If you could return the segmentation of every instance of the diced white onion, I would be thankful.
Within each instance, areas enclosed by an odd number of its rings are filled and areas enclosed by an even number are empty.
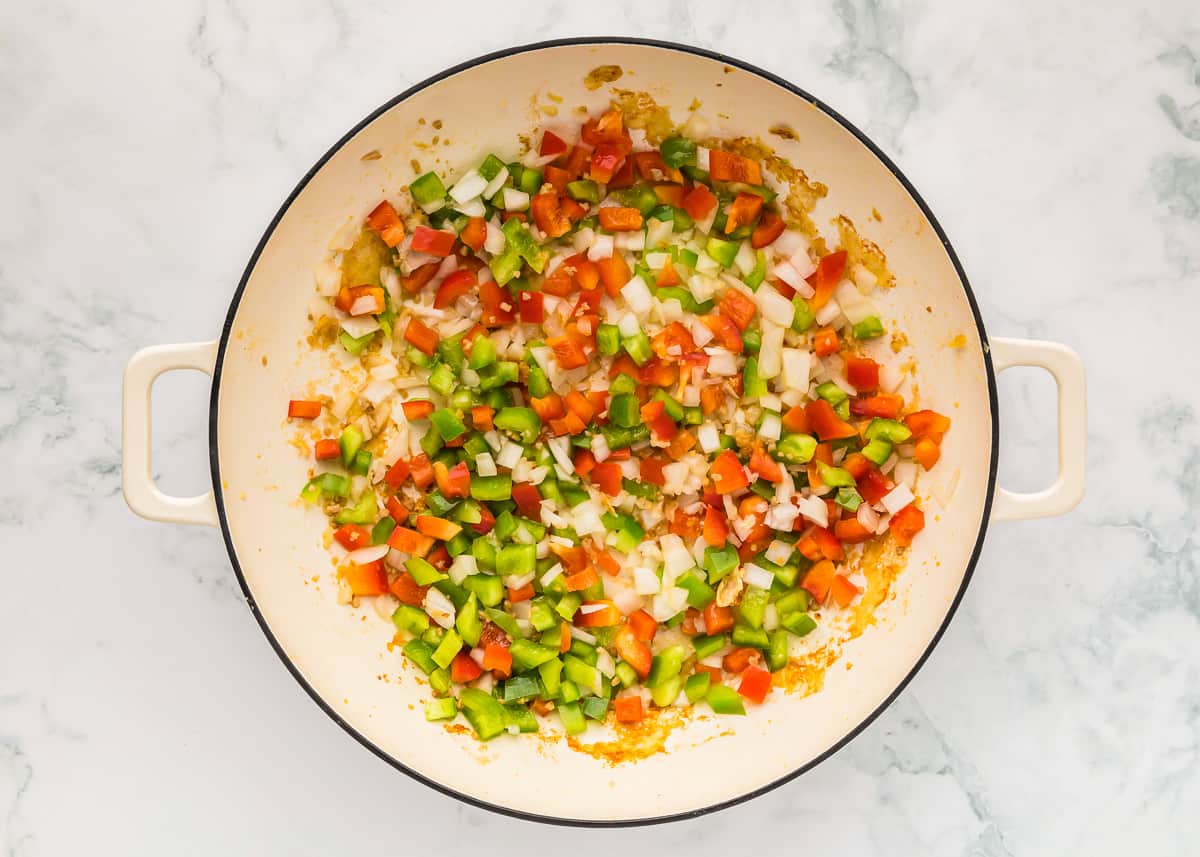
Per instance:
[[[457,204],[454,209],[460,213],[468,217],[482,217],[487,212],[483,202],[480,198],[476,197],[465,202]]]
[[[784,348],[782,352],[782,369],[783,383],[789,390],[802,391],[808,390],[811,372],[812,353],[804,349]]]
[[[770,589],[774,581],[774,574],[752,563],[747,563],[744,567],[744,581],[749,586],[761,589]]]
[[[641,595],[653,595],[658,593],[661,589],[661,582],[656,574],[652,569],[640,566],[634,568],[633,572],[635,591]]]
[[[458,181],[449,191],[449,195],[456,203],[464,203],[480,195],[489,183],[475,170],[470,170],[461,177]]]
[[[914,462],[910,460],[901,460],[897,462],[892,475],[895,481],[905,485],[911,489],[915,486],[918,473],[918,465]]]
[[[788,261],[784,260],[777,263],[770,270],[769,275],[775,279],[780,280],[799,292],[802,286],[807,286],[803,278],[800,274]]]
[[[802,233],[796,230],[785,230],[776,241],[772,248],[780,255],[788,258],[800,250],[807,252],[810,245],[808,238]]]
[[[881,499],[882,504],[889,514],[895,514],[912,503],[916,499],[907,484],[900,483]]]
[[[347,560],[356,565],[366,565],[381,559],[386,556],[390,549],[386,543],[379,545],[373,545],[355,550],[347,554]]]
[[[793,551],[793,546],[783,541],[776,539],[771,542],[764,554],[767,559],[777,565],[784,565],[791,556]]]
[[[479,476],[490,477],[498,474],[497,466],[495,461],[490,453],[484,452],[475,456],[476,470]]]
[[[341,328],[350,336],[354,338],[359,338],[375,331],[380,328],[378,321],[372,316],[361,316],[355,317],[347,316],[341,320]]]
[[[720,438],[717,429],[714,424],[710,422],[706,422],[697,430],[697,438],[700,445],[705,453],[711,453],[717,451],[720,447]]]
[[[775,324],[785,328],[790,327],[794,319],[795,309],[790,301],[773,288],[769,287],[762,287],[755,293],[754,297],[764,318]]]
[[[509,176],[509,172],[507,167],[502,167],[498,173],[487,184],[481,194],[485,199],[491,199],[505,184]]]
[[[781,433],[781,419],[779,415],[770,411],[765,411],[761,417],[758,433],[762,438],[773,440],[779,440]]]
[[[819,526],[828,527],[828,508],[823,500],[816,496],[800,497],[797,503],[800,513],[806,518]]]
[[[673,580],[684,572],[692,568],[695,564],[690,552],[683,543],[681,538],[677,535],[672,533],[661,536],[660,547],[663,553],[664,569],[664,574],[669,574]]]
[[[556,563],[543,574],[540,580],[543,587],[547,586],[563,573],[563,567],[561,563]]]
[[[761,343],[758,358],[758,372],[760,376],[766,379],[774,378],[782,373],[782,357],[785,328],[770,322],[764,319],[762,324]]]
[[[588,644],[593,645],[597,642],[597,638],[593,635],[573,625],[569,626],[572,638]]]
[[[521,211],[525,210],[529,207],[530,197],[528,193],[509,187],[505,187],[502,192],[503,205],[506,211]]]
[[[473,574],[477,573],[478,569],[475,557],[469,553],[463,553],[456,557],[446,573],[456,585],[461,585],[464,579]]]
[[[454,624],[456,612],[453,604],[449,598],[438,589],[430,587],[425,594],[422,605],[426,613],[440,626],[446,629],[451,628]]]
[[[673,221],[663,221],[653,218],[648,221],[645,236],[644,246],[653,249],[666,243],[671,237],[674,226]],[[651,265],[652,270],[660,270],[663,264],[660,260],[657,266]]]
[[[497,255],[503,252],[506,246],[506,238],[495,217],[487,222],[487,230],[484,242],[484,249],[489,253],[493,255]]]
[[[593,238],[591,246],[587,254],[589,259],[593,261],[598,261],[611,257],[615,250],[614,238],[610,235],[597,234]]]
[[[841,308],[835,299],[831,299],[815,313],[815,320],[817,324],[823,327],[828,326],[841,315]]]
[[[500,466],[510,469],[514,468],[518,462],[522,460],[523,450],[521,446],[510,441],[505,440],[502,444],[501,448],[496,457],[496,463]]]
[[[651,295],[647,285],[641,276],[634,276],[621,290],[621,294],[633,311],[641,315],[648,313],[651,307]]]
[[[757,255],[749,241],[743,241],[740,246],[734,261],[735,268],[740,272],[742,276],[747,276],[752,272],[757,262]]]

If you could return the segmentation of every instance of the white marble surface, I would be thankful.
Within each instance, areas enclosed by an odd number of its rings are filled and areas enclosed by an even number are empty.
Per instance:
[[[532,852],[646,852],[979,855],[1196,854],[1200,803],[1200,421],[1195,376],[1200,273],[1200,9],[1190,0],[1135,4],[1058,0],[1004,4],[830,2],[753,4],[660,2],[463,4],[351,4],[347,0],[46,3],[7,5],[0,23],[0,452],[6,473],[0,523],[0,854],[252,854]],[[839,108],[894,156],[942,219],[973,280],[991,333],[1059,339],[1080,350],[1090,370],[1090,495],[1075,513],[1056,521],[993,526],[972,587],[942,644],[900,700],[836,758],[765,798],[698,821],[649,829],[585,833],[518,822],[459,804],[412,782],[369,755],[325,717],[283,669],[242,604],[217,531],[159,526],[134,518],[119,496],[119,393],[122,364],[140,345],[214,337],[243,266],[267,221],[300,175],[345,129],[396,92],[452,63],[513,43],[596,31],[673,38],[724,51],[782,74]],[[1054,458],[1051,382],[1032,372],[1008,372],[1002,382],[1004,484],[1028,490],[1049,480]],[[206,379],[183,374],[159,384],[156,470],[168,491],[198,491],[205,483]]]

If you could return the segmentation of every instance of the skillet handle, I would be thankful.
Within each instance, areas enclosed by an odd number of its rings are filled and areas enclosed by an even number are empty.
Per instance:
[[[1011,492],[997,485],[991,513],[993,520],[1019,520],[1062,515],[1074,508],[1083,497],[1086,479],[1086,454],[1087,430],[1085,369],[1080,357],[1072,350],[1061,344],[1041,341],[998,338],[990,340],[990,352],[996,373],[1013,366],[1039,367],[1049,372],[1056,380],[1058,409],[1058,474],[1054,483],[1040,491],[1028,493]]]
[[[159,490],[154,481],[151,459],[151,395],[153,382],[162,372],[190,369],[213,375],[218,342],[207,342],[164,345],[146,348],[133,355],[124,371],[122,409],[122,490],[127,503],[134,512],[142,517],[169,523],[201,524],[216,527],[218,519],[214,496],[211,490],[201,495],[183,498],[170,496]]]

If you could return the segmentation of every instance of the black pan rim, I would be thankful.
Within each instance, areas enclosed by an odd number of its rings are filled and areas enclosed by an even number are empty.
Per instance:
[[[976,569],[986,534],[997,480],[999,424],[996,378],[984,323],[967,275],[945,232],[922,196],[896,164],[865,134],[833,108],[787,80],[747,62],[710,50],[671,41],[619,36],[590,36],[556,39],[515,46],[476,57],[435,74],[387,101],[351,128],[306,173],[279,208],[255,248],[236,288],[222,329],[214,368],[210,402],[209,445],[213,492],[221,530],[230,561],[246,601],[267,640],[289,672],[322,711],[366,749],[396,769],[427,786],[467,804],[521,820],[583,828],[614,828],[646,826],[695,818],[740,804],[785,785],[835,754],[870,726],[900,695],[928,659],[946,631],[959,606]],[[225,353],[244,290],[261,254],[287,210],[325,163],[359,132],[386,111],[432,85],[475,66],[529,52],[560,47],[610,44],[643,46],[675,51],[713,60],[755,75],[808,101],[846,129],[890,171],[911,196],[934,229],[959,278],[969,304],[982,345],[992,419],[988,485],[977,537],[959,588],[941,624],[928,645],[889,696],[846,735],[815,758],[778,779],[750,791],[693,810],[652,817],[608,820],[578,819],[538,814],[485,801],[440,783],[403,764],[361,734],[319,695],[283,650],[256,603],[240,565],[226,516],[219,465],[218,418],[220,384]]]

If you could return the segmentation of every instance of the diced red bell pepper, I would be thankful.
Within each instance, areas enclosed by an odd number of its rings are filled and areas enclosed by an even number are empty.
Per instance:
[[[402,552],[417,556],[424,557],[433,546],[434,540],[430,537],[408,528],[397,526],[393,531],[388,541],[389,546]]]
[[[653,400],[641,406],[640,413],[643,422],[649,429],[655,439],[662,441],[669,441],[675,437],[679,430],[677,425],[665,411],[665,403],[660,400]]]
[[[507,588],[507,598],[511,604],[516,604],[533,598],[536,593],[532,581],[517,589]]]
[[[380,287],[364,285],[349,287],[342,287],[335,299],[335,307],[353,316],[360,316],[381,313],[385,308],[385,301],[384,290]]]
[[[616,173],[625,157],[623,149],[615,144],[602,143],[596,147],[592,153],[588,176],[593,180],[606,185]]]
[[[539,156],[558,155],[564,153],[568,150],[568,145],[563,139],[551,131],[545,129],[542,136],[539,148]]]
[[[451,664],[451,681],[464,684],[473,681],[482,674],[483,669],[466,652],[459,652],[454,658]]]
[[[495,518],[491,511],[484,505],[479,506],[480,521],[469,525],[470,529],[478,535],[485,535],[491,532],[495,525]]]
[[[428,418],[436,408],[433,402],[429,400],[411,400],[402,403],[402,410],[407,420],[414,421]]]
[[[661,488],[665,485],[665,477],[663,472],[663,468],[667,462],[659,456],[647,456],[639,461],[639,474],[642,481],[651,484],[655,485]]]
[[[771,688],[771,675],[768,671],[758,667],[750,666],[742,674],[741,682],[738,687],[738,693],[747,699],[757,704],[761,704],[765,699]]]
[[[561,397],[554,393],[544,397],[530,397],[530,405],[544,423],[560,418],[566,413]]]
[[[396,247],[404,239],[405,231],[403,222],[390,202],[384,200],[373,209],[367,217],[367,223],[389,247]]]
[[[893,489],[894,485],[878,468],[873,466],[856,480],[857,489],[861,496],[868,502],[874,504],[881,502],[883,497]]]
[[[615,297],[632,277],[631,271],[621,252],[614,252],[613,256],[596,261],[600,279],[609,295]]]
[[[334,540],[349,552],[371,545],[371,534],[365,527],[355,524],[343,524],[333,534]]]
[[[857,432],[852,425],[842,420],[835,412],[830,404],[822,399],[816,399],[806,405],[805,412],[809,425],[818,438],[823,441],[847,438],[856,436]]]
[[[756,194],[741,192],[734,199],[726,209],[726,223],[724,231],[726,235],[730,234],[740,227],[752,224],[760,215],[763,205],[763,198]]]
[[[439,490],[446,498],[464,498],[468,496],[470,483],[470,472],[465,462],[460,461],[450,468],[440,461],[434,461],[433,466],[434,474]]]
[[[309,420],[317,418],[321,414],[322,408],[322,404],[318,401],[296,400],[290,400],[288,407],[288,419],[305,419]]]
[[[453,249],[457,237],[454,233],[434,229],[424,226],[419,226],[414,229],[411,247],[414,252],[422,252],[441,257],[449,256]]]
[[[879,385],[879,373],[880,365],[873,359],[857,355],[848,354],[844,356],[847,381],[861,393],[875,391]]]
[[[724,512],[711,506],[706,507],[703,531],[704,538],[707,544],[714,547],[721,547],[725,545],[728,535],[728,526]]]
[[[823,604],[828,597],[836,571],[833,562],[827,559],[823,559],[815,563],[805,574],[801,582],[801,587],[810,593],[818,605]]]
[[[889,523],[889,530],[901,546],[910,546],[915,536],[925,527],[925,520],[924,513],[914,504],[910,504],[892,516]]]
[[[541,496],[536,486],[530,483],[517,483],[512,486],[512,499],[517,504],[518,510],[522,516],[535,520],[540,518],[540,510]]]
[[[448,541],[458,535],[462,530],[462,526],[457,523],[431,515],[418,515],[415,520],[418,531],[433,538],[443,541]]]
[[[712,179],[718,181],[740,182],[755,185],[762,185],[762,179],[761,169],[758,162],[747,157],[717,149],[712,149],[709,154],[709,172]]]
[[[739,331],[744,331],[753,319],[757,311],[757,306],[753,300],[736,288],[729,288],[718,305],[718,309],[721,314],[728,318],[738,327]]]
[[[728,316],[720,312],[715,312],[700,317],[701,322],[712,332],[718,345],[734,353],[740,353],[743,348],[743,341],[738,327]]]
[[[552,191],[539,193],[533,197],[530,203],[530,208],[534,223],[547,237],[552,239],[564,235],[571,227],[571,223],[561,209],[558,194]]]
[[[626,625],[619,630],[614,639],[615,647],[619,656],[633,667],[640,677],[645,678],[649,673],[652,663],[652,657],[651,650],[639,636],[631,625]]]
[[[723,633],[732,629],[735,623],[735,619],[731,608],[717,605],[715,601],[705,607],[702,612],[705,625],[705,633],[709,635]]]
[[[779,238],[785,228],[785,223],[779,212],[773,209],[768,209],[763,215],[751,235],[751,246],[755,249],[760,249],[769,245]]]
[[[683,197],[683,207],[687,214],[697,221],[704,221],[717,205],[717,198],[707,187],[701,184],[697,184]]]
[[[641,229],[643,225],[643,217],[641,211],[636,208],[626,207],[610,207],[599,208],[598,217],[600,226],[609,231],[633,231]]]
[[[599,576],[595,568],[589,565],[579,572],[565,576],[563,581],[567,591],[582,591],[600,582]]]
[[[949,418],[937,412],[930,410],[922,410],[906,415],[903,421],[912,433],[914,439],[928,438],[939,444],[942,437],[950,428],[951,422]]]
[[[622,480],[622,472],[619,464],[611,461],[605,461],[595,465],[590,474],[591,481],[601,491],[610,496],[616,496],[621,492]]]
[[[434,301],[434,308],[443,309],[452,305],[458,298],[468,294],[477,286],[476,274],[469,269],[459,268],[447,275],[438,288]]]
[[[484,669],[497,671],[506,676],[510,675],[512,670],[512,656],[508,646],[497,643],[490,643],[484,647],[484,653],[482,665]]]
[[[757,649],[749,647],[741,647],[733,650],[722,657],[722,666],[725,671],[736,674],[741,673],[752,666],[762,663],[762,655]]]
[[[840,542],[848,544],[858,544],[872,539],[875,535],[873,531],[868,529],[861,524],[855,516],[837,521],[834,526],[834,534]]]
[[[434,480],[434,474],[431,463],[427,455],[422,453],[410,459],[409,464],[410,470],[414,485],[418,489],[424,491]]]
[[[838,336],[837,332],[831,328],[821,328],[814,333],[813,338],[813,352],[819,356],[827,356],[836,353],[839,347]]]
[[[388,589],[400,602],[413,606],[421,606],[429,587],[417,585],[412,577],[408,572],[404,571],[390,583]]]
[[[724,450],[716,456],[710,467],[710,476],[717,494],[730,494],[747,487],[749,482],[741,462],[731,450]]]
[[[844,272],[847,258],[847,251],[837,251],[821,257],[816,270],[807,280],[814,289],[814,296],[809,300],[813,309],[819,309],[827,304]]]
[[[483,310],[480,321],[483,326],[490,327],[504,326],[515,322],[515,308],[511,297],[508,292],[493,280],[489,280],[479,285],[479,295]]]
[[[755,445],[749,463],[750,470],[766,481],[779,484],[784,478],[784,472],[782,467],[764,451],[761,445]]]
[[[582,609],[576,614],[575,623],[578,627],[584,628],[601,627],[608,627],[620,624],[622,617],[621,613],[612,601],[608,600],[584,601],[583,607],[599,605],[599,609],[584,613]]]
[[[684,188],[679,184],[671,183],[669,184],[657,184],[652,188],[660,204],[670,205],[676,208],[683,208]]]
[[[340,457],[340,447],[338,441],[334,439],[323,439],[317,441],[314,448],[314,456],[317,461],[328,460]]]
[[[459,239],[467,246],[477,253],[481,250],[486,239],[487,231],[487,225],[484,218],[476,216],[470,218],[459,234]]]
[[[784,429],[790,433],[799,433],[808,434],[810,429],[806,411],[804,407],[799,404],[790,408],[783,416],[781,421]]]
[[[403,524],[409,516],[409,511],[401,502],[398,496],[392,495],[385,500],[385,507],[388,513],[397,524]]]
[[[640,695],[618,696],[614,702],[614,712],[618,722],[627,723],[634,723],[641,722],[644,718],[644,710],[643,701]]]
[[[865,416],[889,419],[895,419],[899,416],[903,403],[902,399],[899,395],[882,393],[867,397],[851,399],[850,404],[851,413],[857,416]]]
[[[657,632],[658,622],[642,608],[630,614],[627,620],[629,626],[637,639],[643,642],[648,642],[652,641]]]
[[[408,275],[401,278],[401,284],[405,291],[412,293],[417,293],[432,280],[440,268],[441,263],[435,261],[419,266]]]
[[[387,576],[381,560],[376,561],[363,565],[351,564],[341,570],[342,577],[347,583],[355,596],[371,596],[385,594],[388,590]]]
[[[493,430],[494,409],[486,405],[477,405],[470,408],[472,426],[481,433]]]
[[[938,444],[929,438],[921,438],[915,445],[913,454],[914,458],[926,470],[932,469],[940,458],[940,448]]]
[[[520,291],[518,299],[519,314],[521,322],[528,324],[542,324],[545,318],[544,307],[544,296],[542,292]]]
[[[410,319],[404,335],[406,341],[425,354],[431,356],[435,353],[439,339],[437,333],[415,317]]]
[[[685,429],[678,432],[666,449],[667,456],[676,462],[684,455],[697,445],[697,440],[694,434]]]

